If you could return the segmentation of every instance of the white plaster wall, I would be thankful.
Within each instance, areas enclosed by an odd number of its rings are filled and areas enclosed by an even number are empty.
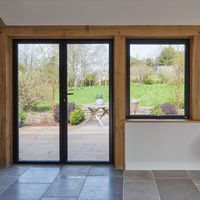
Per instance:
[[[183,169],[200,170],[200,123],[170,123],[166,122],[162,123],[151,123],[126,123],[125,128],[125,161],[126,169],[139,170],[172,170],[176,169],[178,170]]]
[[[0,0],[0,17],[9,25],[199,25],[200,23],[200,0]]]

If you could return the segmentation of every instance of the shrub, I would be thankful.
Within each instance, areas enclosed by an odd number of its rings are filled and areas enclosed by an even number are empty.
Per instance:
[[[158,115],[175,115],[177,114],[177,110],[175,106],[175,105],[167,103],[163,103],[165,104],[155,106],[152,110],[151,113],[151,114]]]
[[[144,82],[143,80],[144,84],[150,84],[148,85],[153,84],[154,84],[153,80],[149,77],[145,79],[144,78]]]
[[[103,99],[103,93],[99,92],[98,94],[97,92],[96,99]]]
[[[167,103],[166,103],[161,106],[161,107],[163,111],[166,115],[176,115],[177,114],[177,110],[175,105]]]
[[[35,111],[38,112],[36,111],[42,112],[47,111],[51,111],[51,106],[44,102],[45,103],[34,104],[32,107],[31,111]]]
[[[170,98],[169,101],[169,103],[177,106],[177,99],[175,98]],[[179,105],[181,109],[184,109],[184,100],[185,99],[181,98],[180,103],[180,105]]]
[[[71,125],[76,125],[83,121],[85,117],[85,115],[84,111],[79,108],[76,108],[75,110],[71,112],[70,117],[70,121]]]
[[[67,111],[68,117],[69,120],[70,116],[71,112],[75,110],[76,106],[74,102],[69,102],[68,105]],[[54,112],[54,118],[55,122],[59,122],[59,109],[60,111],[59,105],[57,105]]]
[[[162,83],[162,81],[158,76],[154,75],[150,76],[148,76],[148,77],[144,79],[144,83],[147,84],[157,84]]]
[[[26,119],[26,112],[25,111],[21,109],[20,111],[19,109],[19,119],[21,124],[25,124],[24,123]]]
[[[162,109],[160,105],[155,106],[151,111],[151,114],[156,115],[164,115],[165,114]]]

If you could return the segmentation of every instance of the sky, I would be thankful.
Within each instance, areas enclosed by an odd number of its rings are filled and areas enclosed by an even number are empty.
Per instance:
[[[165,44],[160,45],[156,44],[154,45],[150,44],[146,45],[145,43],[145,45],[137,44],[131,44],[130,51],[130,53],[131,57],[140,58],[140,59],[143,58],[152,58],[152,59],[158,56],[163,48],[170,46],[168,45],[163,45]],[[182,45],[171,45],[174,46],[175,48],[179,48],[183,49],[184,47],[184,45],[180,44]]]

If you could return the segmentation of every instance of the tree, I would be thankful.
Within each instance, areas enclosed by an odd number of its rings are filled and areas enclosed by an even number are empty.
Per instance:
[[[131,58],[131,72],[130,70],[131,80],[133,80],[135,82],[144,83],[146,79],[147,80],[153,73],[153,67],[147,65],[146,60],[139,59],[135,58]]]
[[[179,51],[177,51],[175,55],[174,64],[175,73],[177,78],[176,80],[177,86],[177,92],[176,96],[177,100],[177,109],[181,108],[180,107],[181,97],[181,86],[183,81],[184,75],[184,56],[183,52]]]
[[[92,73],[87,75],[84,81],[84,85],[87,86],[93,86],[95,83],[96,77],[96,73],[94,72]]]
[[[53,44],[25,44],[19,46],[19,88],[20,106],[26,109],[31,110],[34,106],[43,101],[51,101],[52,107],[52,112],[54,112],[54,105],[55,91],[57,87],[59,78],[58,61],[58,46]]]
[[[18,83],[19,99],[19,105],[20,109],[26,110],[29,111],[33,109],[35,105],[36,105],[42,101],[44,101],[48,99],[48,92],[47,85],[43,85],[42,77],[42,74],[40,69],[38,66],[36,61],[38,56],[37,55],[38,45],[28,44],[21,44],[20,43],[18,53],[19,51],[19,79]],[[41,85],[42,85],[44,86],[42,88]]]
[[[160,54],[157,58],[157,64],[160,66],[172,66],[174,64],[175,54],[176,56],[176,51],[172,46],[168,46],[168,47],[163,48]]]
[[[49,58],[49,62],[45,64],[44,63],[43,71],[44,77],[42,78],[45,78],[47,83],[50,86],[51,90],[51,100],[52,112],[54,115],[55,105],[55,92],[58,85],[59,77],[58,79],[59,75],[58,64],[58,59],[56,55],[53,55],[53,56]]]
[[[74,87],[83,86],[85,83],[85,81],[90,74],[94,73],[98,75],[98,76],[105,77],[105,79],[108,79],[109,62],[108,51],[109,53],[108,45],[102,44],[70,44],[68,47],[68,86],[70,87]]]
[[[42,81],[42,75],[40,71],[38,70],[25,71],[21,70],[23,71],[19,71],[19,80],[18,84],[19,96],[19,106],[21,109],[30,111],[35,105],[39,103],[43,100],[47,100],[48,92],[46,85],[44,85],[41,89]],[[18,65],[20,66],[19,69],[22,68],[24,69],[25,68],[22,64]]]
[[[91,73],[92,68],[91,70],[90,68],[94,63],[93,59],[94,57],[94,53],[91,49],[91,45],[81,44],[70,44],[68,47],[68,86],[71,87],[75,87],[82,86],[84,85],[84,81],[89,73]]]
[[[146,60],[146,65],[150,67],[155,68],[156,67],[154,59],[148,58]]]

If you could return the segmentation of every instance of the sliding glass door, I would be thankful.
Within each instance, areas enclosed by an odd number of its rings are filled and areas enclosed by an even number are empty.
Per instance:
[[[112,162],[112,42],[109,40],[14,40],[14,69],[14,129],[14,160],[16,163],[29,162],[59,162],[63,163],[82,162]]]

